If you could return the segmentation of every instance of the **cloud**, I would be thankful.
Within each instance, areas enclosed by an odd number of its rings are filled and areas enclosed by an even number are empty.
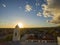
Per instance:
[[[38,11],[37,16],[42,16],[42,14],[43,13],[39,12]]]
[[[60,24],[60,14],[59,16],[57,15],[58,16],[55,15],[52,20],[49,21],[52,23]]]
[[[29,12],[32,10],[32,6],[31,6],[27,4],[25,7],[26,11]]]
[[[1,5],[4,7],[6,7],[6,5],[4,4]]]
[[[60,0],[47,0],[47,5],[45,4],[42,5],[43,13],[44,17],[52,17],[52,20],[48,21],[52,23],[60,24]]]
[[[46,20],[46,22],[49,22],[49,20]]]
[[[40,6],[40,3],[36,3],[36,6]]]
[[[51,11],[47,6],[48,5],[44,4],[42,5],[43,13],[44,17],[52,17],[53,15]]]

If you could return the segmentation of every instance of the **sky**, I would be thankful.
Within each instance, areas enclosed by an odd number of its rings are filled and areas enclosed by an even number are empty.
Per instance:
[[[28,26],[28,28],[33,27],[51,27],[55,26],[60,25],[60,0],[0,0],[0,28],[14,28],[16,24],[17,26],[18,23],[22,23],[24,26],[25,27],[27,28]]]

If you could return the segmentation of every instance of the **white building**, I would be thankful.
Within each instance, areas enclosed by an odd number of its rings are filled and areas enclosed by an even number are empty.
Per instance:
[[[17,24],[13,32],[13,41],[20,41],[20,33],[19,26]]]
[[[57,37],[58,45],[60,45],[60,37]]]

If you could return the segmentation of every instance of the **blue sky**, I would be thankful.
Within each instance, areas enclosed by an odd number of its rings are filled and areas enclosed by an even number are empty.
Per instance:
[[[13,27],[20,22],[22,22],[24,25],[24,27],[46,27],[57,26],[54,24],[52,24],[46,21],[52,19],[50,18],[45,18],[42,13],[43,11],[41,5],[43,4],[47,4],[47,2],[43,0],[0,0],[0,27],[2,28],[6,28],[4,27],[8,28],[6,27],[11,28]]]

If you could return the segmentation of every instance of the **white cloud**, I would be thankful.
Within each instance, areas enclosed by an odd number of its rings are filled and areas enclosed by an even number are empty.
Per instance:
[[[53,15],[51,11],[47,6],[48,5],[44,4],[42,5],[43,13],[44,17],[52,17]]]
[[[26,11],[29,12],[32,10],[32,6],[31,6],[27,4],[25,7]]]
[[[6,7],[6,5],[4,4],[1,5],[4,7]]]
[[[46,22],[49,22],[49,20],[46,20]]]
[[[39,12],[38,11],[37,16],[42,16],[41,12]]]
[[[39,6],[40,4],[41,3],[36,3],[36,6]]]
[[[48,17],[52,17],[52,20],[48,21],[52,23],[60,24],[60,0],[47,0],[47,3],[48,5],[43,4],[42,7],[44,16]]]

